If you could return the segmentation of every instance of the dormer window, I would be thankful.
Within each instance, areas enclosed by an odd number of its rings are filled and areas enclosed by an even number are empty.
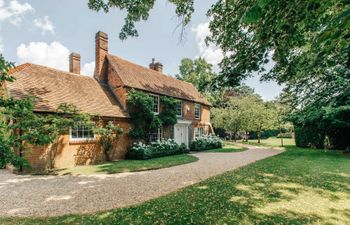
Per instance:
[[[159,114],[159,96],[157,95],[149,95],[151,96],[153,100],[152,105],[152,109],[154,113]]]

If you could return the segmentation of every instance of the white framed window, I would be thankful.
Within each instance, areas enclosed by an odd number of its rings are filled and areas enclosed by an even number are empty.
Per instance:
[[[202,136],[203,134],[203,128],[199,128],[197,126],[194,130],[194,134],[195,138],[198,138]]]
[[[195,115],[195,119],[200,119],[201,115],[201,105],[199,104],[195,104],[194,115]]]
[[[183,101],[181,100],[177,100],[176,110],[177,114],[178,117],[182,117],[183,115]]]
[[[95,139],[95,135],[91,127],[86,126],[82,125],[78,125],[80,126],[77,126],[70,128],[70,140],[76,141],[93,140]]]
[[[159,96],[157,95],[149,95],[151,96],[153,100],[152,105],[152,109],[154,113],[158,114],[159,112]]]
[[[150,133],[149,138],[150,142],[154,142],[162,140],[162,128],[159,128],[155,131]]]

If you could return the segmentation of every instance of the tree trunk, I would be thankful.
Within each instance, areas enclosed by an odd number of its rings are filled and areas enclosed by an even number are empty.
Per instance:
[[[110,161],[109,151],[104,150],[106,151],[104,151],[105,155],[105,158],[107,162]]]
[[[21,159],[23,156],[23,142],[22,142],[19,148],[19,155]],[[19,172],[21,172],[22,174],[23,170],[23,164],[21,163],[19,170]],[[20,131],[19,129],[19,137],[21,137],[22,133],[21,129]]]
[[[55,157],[58,147],[58,145],[59,137],[56,137],[56,138],[52,145],[50,149],[50,162],[49,169],[53,169],[54,167]]]
[[[259,130],[257,133],[258,139],[258,144],[260,144],[261,140],[260,142],[261,136],[261,132]]]
[[[280,133],[281,143],[281,147],[283,147],[283,142],[282,129],[280,127]]]
[[[19,155],[21,159],[23,156],[23,150],[21,145],[19,149]],[[19,168],[19,172],[21,172],[22,174],[23,170],[23,165],[22,162]]]

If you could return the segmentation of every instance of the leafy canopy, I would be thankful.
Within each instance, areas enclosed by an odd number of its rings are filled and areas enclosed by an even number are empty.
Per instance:
[[[134,37],[138,37],[138,32],[135,26],[135,22],[148,19],[150,10],[154,7],[155,0],[135,0],[131,1],[125,0],[107,0],[109,1],[101,0],[89,0],[88,5],[91,10],[99,11],[102,10],[107,14],[111,9],[116,8],[122,10],[126,10],[127,14],[124,20],[124,24],[120,32],[119,37],[121,40],[125,40],[129,36]],[[176,6],[176,14],[180,19],[180,25],[184,27],[190,22],[192,14],[194,11],[193,0],[167,0]]]

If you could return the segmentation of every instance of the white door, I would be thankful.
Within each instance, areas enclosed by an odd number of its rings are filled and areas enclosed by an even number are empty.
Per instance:
[[[183,124],[176,124],[174,127],[174,138],[177,143],[180,144],[184,143],[184,144],[188,145],[188,137],[187,126]]]

